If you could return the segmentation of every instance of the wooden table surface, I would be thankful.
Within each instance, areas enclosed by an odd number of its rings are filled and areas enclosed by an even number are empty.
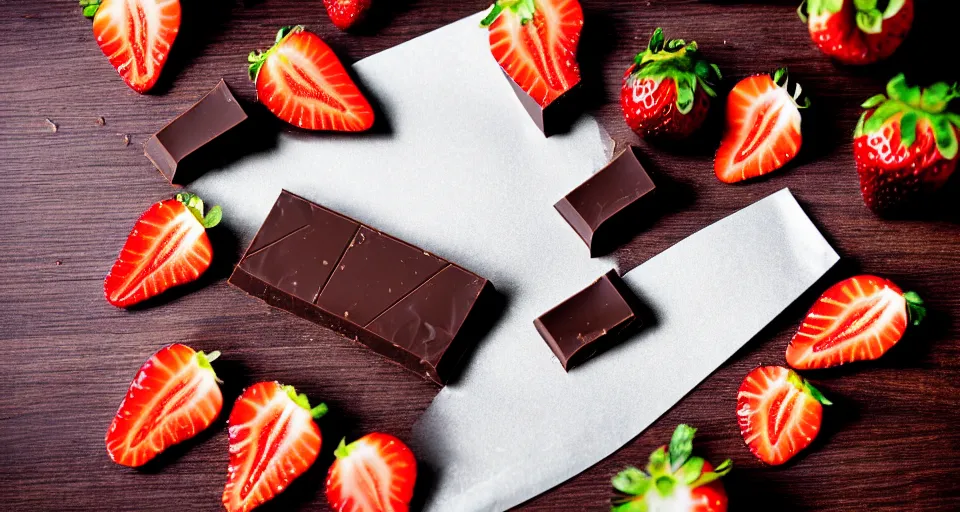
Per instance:
[[[632,268],[704,226],[783,187],[789,187],[844,259],[840,265],[658,422],[617,453],[572,480],[524,505],[527,510],[602,510],[608,505],[610,476],[627,464],[641,464],[681,421],[699,427],[699,451],[715,461],[731,457],[737,469],[724,480],[736,510],[872,510],[960,510],[960,342],[960,230],[955,202],[942,201],[910,220],[880,220],[863,207],[849,141],[862,100],[882,90],[887,80],[901,69],[917,80],[958,79],[948,17],[934,11],[942,2],[919,0],[915,32],[894,59],[880,65],[855,69],[836,66],[816,51],[795,12],[796,1],[584,0],[586,22],[580,56],[590,109],[619,143],[637,143],[667,198],[662,215],[617,253],[624,269]],[[217,365],[229,404],[246,384],[277,378],[330,405],[332,413],[321,422],[325,443],[317,465],[264,510],[324,510],[323,481],[337,440],[380,429],[404,437],[438,390],[346,340],[250,298],[224,282],[243,244],[224,228],[212,230],[217,262],[202,282],[147,308],[123,312],[103,299],[102,280],[139,213],[173,191],[142,154],[142,142],[224,77],[241,99],[254,101],[254,86],[246,79],[246,54],[269,46],[279,26],[303,22],[326,39],[346,62],[353,62],[487,7],[486,1],[376,0],[378,13],[359,35],[340,34],[327,20],[321,1],[273,0],[254,1],[182,0],[184,25],[156,92],[142,97],[126,87],[101,53],[74,1],[4,1],[0,45],[0,165],[5,191],[0,203],[0,497],[4,510],[218,510],[228,462],[224,421],[140,471],[114,465],[106,455],[102,437],[138,365],[159,347],[175,341],[225,353]],[[722,185],[713,175],[711,159],[718,139],[716,119],[698,140],[681,148],[652,147],[637,140],[623,123],[617,103],[621,74],[657,25],[670,36],[692,39],[726,72],[725,90],[741,76],[788,65],[816,104],[804,117],[805,146],[795,165],[768,179],[741,186]],[[923,295],[932,310],[928,321],[881,360],[807,375],[835,402],[813,447],[782,468],[763,467],[743,446],[734,415],[736,390],[744,374],[759,363],[783,364],[785,347],[813,298],[834,281],[860,271],[885,275]],[[267,130],[284,129],[254,108]]]

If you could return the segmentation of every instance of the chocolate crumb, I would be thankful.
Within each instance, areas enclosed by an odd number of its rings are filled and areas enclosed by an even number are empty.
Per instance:
[[[56,133],[58,130],[58,125],[50,119],[48,118],[43,119],[50,129],[51,132]]]
[[[103,126],[105,125],[105,121],[104,117],[100,116],[101,117],[97,117],[96,122],[97,125],[99,126]]]
[[[128,135],[124,134],[122,140],[124,146],[129,146],[130,142],[130,139]]]

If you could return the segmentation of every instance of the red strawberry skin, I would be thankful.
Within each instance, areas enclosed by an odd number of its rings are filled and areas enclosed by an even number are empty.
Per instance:
[[[209,268],[214,253],[203,223],[183,201],[176,199],[168,199],[152,205],[137,221],[117,259],[104,281],[104,290],[108,302],[117,307],[126,308],[153,297],[173,287],[194,281]]]
[[[786,361],[795,369],[814,369],[827,368],[856,361],[877,359],[898,342],[905,332],[910,316],[918,324],[924,313],[922,303],[916,294],[904,294],[900,288],[887,279],[870,275],[860,275],[842,281],[829,288],[818,300],[810,310],[786,351]]]
[[[372,0],[324,0],[323,2],[329,16],[334,25],[342,30],[347,30],[360,20],[372,4]]]
[[[305,30],[303,26],[283,27],[278,33],[275,45],[266,52],[253,51],[248,58],[250,64],[249,75],[256,85],[258,100],[280,119],[295,126],[309,130],[346,131],[350,132],[365,131],[372,127],[375,119],[373,110],[330,47],[315,34]]]
[[[899,213],[912,206],[916,206],[942,188],[956,171],[958,157],[957,145],[960,138],[960,115],[948,110],[951,101],[960,96],[960,89],[941,82],[923,90],[908,86],[903,75],[898,75],[887,85],[887,95],[876,95],[863,104],[866,109],[854,133],[854,154],[864,202],[870,209],[879,214]]]
[[[102,0],[96,8],[96,1],[81,2],[85,7],[84,13],[89,15],[87,9],[96,9],[93,21],[93,33],[102,51],[130,88],[141,94],[150,90],[156,83],[178,33],[181,21],[181,8],[179,0]]]
[[[283,386],[277,382],[260,382],[247,388],[236,401],[229,418],[229,446],[230,458],[227,481],[222,499],[227,512],[247,512],[268,501],[281,492],[294,480],[310,468],[317,458],[322,440],[319,428],[314,421],[327,411],[323,404],[311,409],[306,397],[289,386]]]
[[[181,344],[174,344],[162,348],[143,364],[133,381],[108,430],[105,440],[108,454],[113,461],[124,466],[138,467],[148,462],[169,447],[193,437],[210,426],[220,414],[223,402],[222,395],[210,363],[219,353],[207,355]]]
[[[845,64],[856,65],[870,64],[889,57],[903,43],[911,28],[914,17],[914,0],[905,0],[900,10],[888,18],[882,20],[880,32],[870,34],[859,27],[857,20],[858,10],[853,0],[842,0],[842,7],[835,13],[824,7],[817,7],[818,2],[810,2],[809,7],[808,28],[813,41],[823,53]]]
[[[822,404],[830,404],[820,393],[792,370],[778,366],[763,366],[755,369],[746,376],[739,389],[737,400],[737,417],[742,436],[749,449],[756,457],[770,465],[781,465],[811,444],[820,431],[823,414]]]
[[[694,106],[688,114],[681,113],[676,107],[677,96],[676,83],[672,80],[663,80],[659,84],[654,80],[639,80],[629,77],[634,68],[629,68],[621,92],[621,105],[626,123],[634,132],[643,137],[663,137],[684,138],[689,136],[702,126],[708,114],[711,103],[710,96],[701,88],[695,92]]]
[[[788,92],[786,70],[779,70],[773,75],[757,75],[745,78],[733,88],[727,99],[726,122],[724,133],[715,160],[715,171],[717,178],[726,183],[734,183],[762,176],[781,168],[794,158],[799,152],[802,142],[800,106],[796,97]]]
[[[581,78],[576,55],[584,19],[579,0],[522,0],[515,2],[508,0],[497,0],[490,15],[482,22],[482,26],[489,26],[489,41],[491,52],[502,68],[523,90],[541,106],[545,107],[579,83]]]
[[[417,472],[416,460],[411,450],[399,439],[389,434],[371,433],[348,445],[343,441],[335,453],[337,458],[329,470],[326,486],[326,496],[331,507],[338,512],[407,512],[413,495]]]

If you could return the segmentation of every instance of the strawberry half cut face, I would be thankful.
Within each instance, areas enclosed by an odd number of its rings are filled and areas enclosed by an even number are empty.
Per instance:
[[[918,324],[925,313],[922,301],[914,292],[905,294],[894,283],[879,277],[868,275],[861,275],[844,280],[828,289],[811,309],[787,349],[786,358],[789,365],[798,369],[811,369],[828,368],[850,362],[877,359],[885,353],[901,339],[910,320]]]
[[[681,424],[676,429],[668,446],[661,447],[652,453],[645,470],[630,467],[619,473],[612,479],[612,484],[618,494],[613,498],[611,512],[646,512],[659,511],[682,512],[727,512],[728,500],[724,487],[720,479],[732,469],[732,462],[728,459],[716,467],[701,457],[692,456],[692,443],[696,429]]]
[[[486,18],[481,22],[481,26],[489,28],[489,43],[492,55],[514,82],[541,106],[545,107],[580,82],[580,74],[576,53],[583,24],[583,12],[578,0],[497,0]]]
[[[343,440],[335,451],[336,460],[329,470],[326,486],[326,494],[331,507],[338,512],[407,512],[413,493],[417,471],[415,458],[410,449],[396,437],[381,433],[371,433],[348,445]]]
[[[306,396],[297,393],[292,386],[284,386],[276,382],[261,382],[248,387],[238,398],[229,417],[229,447],[230,457],[227,482],[222,499],[227,512],[247,512],[268,501],[287,488],[289,484],[313,465],[321,446],[321,433],[315,421],[328,411],[324,403],[312,409]]]
[[[130,386],[108,430],[105,440],[108,454],[113,461],[126,466],[137,467],[145,464],[169,447],[193,437],[210,426],[219,415],[222,407],[222,397],[217,378],[210,363],[219,356],[219,352],[204,354],[182,344],[173,344],[161,349],[143,364]]]
[[[756,457],[770,465],[783,464],[812,443],[821,428],[823,410],[822,406],[831,404],[820,392],[792,370],[778,366],[757,367],[746,376],[739,389],[737,400],[737,416],[742,436],[749,449]]]
[[[718,178],[725,183],[733,183],[765,175],[784,166],[798,154],[802,142],[800,109],[809,106],[809,101],[802,97],[802,89],[796,83],[792,94],[788,91],[789,79],[786,69],[779,69],[772,75],[757,75],[746,78],[737,84],[730,93],[727,101],[726,124],[722,140],[715,159],[715,171]]]

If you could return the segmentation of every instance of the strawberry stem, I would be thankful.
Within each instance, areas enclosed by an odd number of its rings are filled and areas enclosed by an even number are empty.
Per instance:
[[[349,444],[351,445],[346,444],[346,439],[344,436],[341,440],[337,448],[335,449],[334,454],[337,459],[340,459],[348,457],[352,451],[353,443]]]
[[[322,403],[317,406],[309,410],[314,420],[318,420],[325,415],[328,411],[328,406],[324,403]]]
[[[907,303],[908,317],[912,324],[915,326],[920,324],[927,314],[927,310],[921,297],[916,292],[910,291],[903,295]]]
[[[201,369],[209,371],[217,382],[221,384],[224,382],[218,378],[211,364],[215,360],[222,354],[218,351],[213,351],[207,354],[202,351],[196,352],[197,364]]]
[[[501,15],[504,10],[508,10],[514,13],[520,17],[521,24],[525,24],[533,19],[536,9],[534,0],[496,0],[492,6],[491,10],[485,18],[480,23],[480,27],[488,27]]]
[[[277,49],[286,38],[292,34],[298,33],[304,31],[304,26],[300,25],[294,26],[285,26],[280,28],[277,33],[275,39],[275,44],[265,52],[258,50],[251,51],[248,55],[248,62],[250,65],[248,68],[248,75],[251,81],[256,82],[259,72],[262,66],[273,52]]]

